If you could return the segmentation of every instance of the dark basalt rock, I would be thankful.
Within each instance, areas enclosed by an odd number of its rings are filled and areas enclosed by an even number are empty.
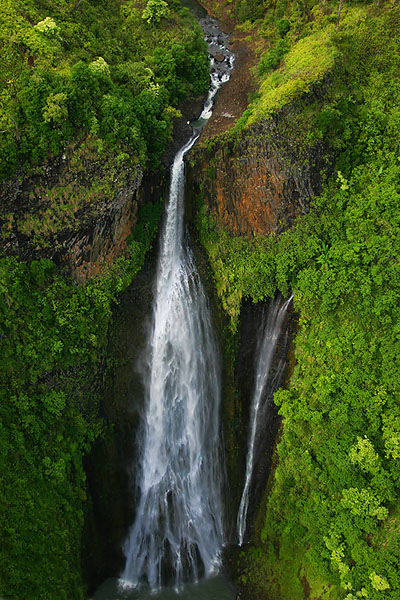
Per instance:
[[[250,493],[251,501],[249,505],[247,534],[251,533],[258,508],[265,490],[271,467],[273,453],[281,420],[273,400],[273,394],[277,389],[285,384],[289,366],[289,349],[296,330],[297,317],[290,304],[285,317],[274,353],[270,371],[271,375],[270,380],[274,380],[274,387],[265,388],[263,401],[266,405],[266,409],[263,413],[263,436],[258,439],[255,457],[255,465]],[[235,367],[235,379],[239,391],[242,409],[242,425],[240,442],[242,470],[242,483],[244,478],[250,422],[250,408],[255,386],[258,344],[262,333],[262,325],[266,320],[269,308],[269,302],[254,304],[250,301],[245,301],[242,305],[241,313],[240,344]],[[280,371],[282,365],[284,365],[279,377],[275,379],[275,374]]]
[[[137,452],[137,430],[144,403],[144,393],[140,357],[144,356],[153,298],[153,283],[157,260],[157,252],[154,247],[146,259],[144,266],[133,282],[122,294],[111,325],[107,354],[111,366],[99,413],[105,422],[108,433],[97,441],[85,459],[85,468],[90,499],[90,509],[87,514],[82,561],[84,577],[91,594],[106,578],[117,576],[123,569],[125,560],[122,547],[134,518],[135,505],[134,470]]]
[[[80,283],[101,272],[104,264],[111,264],[124,251],[126,239],[135,227],[138,205],[146,200],[142,191],[143,171],[136,163],[118,164],[114,157],[100,157],[90,138],[86,138],[69,145],[62,155],[53,158],[30,172],[24,173],[10,181],[4,182],[0,188],[0,226],[1,230],[0,251],[1,256],[15,256],[24,261],[50,258]]]

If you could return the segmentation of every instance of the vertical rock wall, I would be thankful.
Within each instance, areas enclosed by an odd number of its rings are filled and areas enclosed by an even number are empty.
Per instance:
[[[235,130],[207,139],[192,150],[189,159],[188,175],[190,192],[189,213],[196,196],[200,197],[219,226],[235,235],[250,237],[257,235],[276,235],[292,226],[295,219],[308,211],[312,197],[320,192],[325,173],[329,171],[331,152],[315,130],[311,133],[307,116],[323,90],[321,88],[283,108],[270,119],[258,122],[240,132]],[[231,505],[238,505],[243,487],[250,415],[250,405],[253,391],[256,348],[263,312],[268,309],[264,303],[254,304],[247,300],[242,306],[240,331],[236,343],[236,359],[231,366],[230,383],[227,387],[229,393],[224,396],[224,411],[228,417],[224,423],[227,452]],[[255,470],[248,519],[249,532],[254,530],[258,508],[267,485],[280,420],[271,393],[268,398],[268,413]],[[289,362],[289,348],[294,336],[296,317],[290,310],[286,317],[286,336],[279,341],[272,366],[273,372],[280,361]],[[236,506],[230,513],[231,531],[230,539],[235,543]],[[232,354],[227,353],[228,361],[232,361]]]
[[[299,116],[305,107],[300,105],[289,105],[271,119],[258,122],[242,132],[218,136],[194,149],[191,155],[190,179],[198,194],[203,198],[215,220],[232,234],[248,236],[266,234],[276,234],[290,227],[296,217],[307,212],[312,197],[320,192],[321,186],[321,172],[326,166],[326,148],[318,138],[310,144],[305,138],[304,124]]]
[[[15,256],[25,261],[43,258],[50,258],[67,271],[77,282],[82,283],[93,276],[101,273],[106,265],[111,266],[117,257],[123,253],[127,238],[133,230],[136,223],[139,204],[146,200],[146,189],[150,184],[144,185],[142,168],[130,160],[120,163],[112,154],[100,155],[89,138],[70,145],[61,156],[55,157],[48,162],[3,184],[0,189],[0,228],[1,232],[0,251],[1,256]]]

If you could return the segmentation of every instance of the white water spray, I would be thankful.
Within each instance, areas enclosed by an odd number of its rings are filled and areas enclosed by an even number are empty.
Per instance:
[[[250,418],[250,431],[246,465],[245,482],[237,518],[237,533],[239,546],[243,544],[246,528],[247,514],[249,503],[249,495],[254,467],[256,448],[260,425],[260,415],[263,411],[267,387],[273,389],[278,384],[284,365],[282,361],[275,375],[271,378],[271,369],[273,356],[280,333],[285,315],[293,296],[283,302],[278,298],[270,301],[267,320],[261,345],[259,346],[256,373],[255,387],[252,399]]]
[[[124,547],[126,565],[120,581],[124,587],[134,587],[145,580],[153,591],[167,582],[179,588],[185,580],[196,581],[200,576],[213,574],[219,564],[219,554],[224,541],[221,493],[223,474],[219,439],[220,379],[219,360],[206,297],[189,248],[183,243],[184,179],[184,157],[197,140],[199,133],[195,132],[187,144],[177,152],[172,168],[170,191],[161,243],[151,337],[149,342],[148,357],[149,378],[146,384],[146,410],[141,430],[139,469],[139,498],[135,519]],[[218,88],[227,79],[225,66],[223,75],[214,77],[201,119],[209,118],[213,98]]]

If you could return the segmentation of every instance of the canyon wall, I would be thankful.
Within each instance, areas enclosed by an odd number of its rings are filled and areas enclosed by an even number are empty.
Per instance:
[[[309,115],[327,89],[326,83],[315,87],[309,94],[295,100],[268,119],[261,120],[242,130],[237,127],[210,138],[206,135],[191,152],[188,159],[189,217],[194,211],[193,207],[203,203],[218,226],[214,235],[218,235],[219,227],[232,235],[247,238],[270,235],[276,236],[292,227],[296,219],[308,212],[313,197],[319,194],[333,162],[333,152],[328,143],[315,133],[311,134],[308,124]],[[225,379],[223,417],[231,505],[229,509],[230,539],[233,544],[237,543],[235,527],[237,510],[243,486],[247,452],[251,401],[254,387],[257,341],[261,331],[263,315],[268,308],[267,302],[252,303],[251,298],[243,298],[240,311],[240,324],[236,334],[229,333],[229,326],[219,330],[220,338],[225,346],[224,371],[228,375]],[[266,391],[268,410],[251,489],[251,497],[248,515],[247,539],[254,541],[260,535],[260,507],[264,505],[268,487],[268,479],[274,464],[274,449],[281,420],[271,394]],[[294,338],[297,326],[297,316],[292,308],[286,316],[287,338],[281,338],[273,359],[272,372],[276,371],[279,361],[285,363],[282,386],[285,378],[289,379],[293,368]],[[237,565],[237,549],[233,547],[227,564]],[[252,591],[241,585],[242,597],[253,598]],[[218,257],[211,258],[212,270],[218,269]],[[232,568],[233,579],[238,580],[237,566]]]
[[[321,190],[321,173],[327,166],[327,146],[319,139],[307,139],[304,120],[305,108],[315,102],[315,95],[311,94],[287,106],[268,120],[262,120],[243,130],[225,133],[208,140],[194,148],[191,154],[189,179],[192,185],[204,201],[215,220],[233,235],[243,235],[249,237],[254,235],[277,234],[290,227],[297,216],[307,212],[311,198]]]
[[[139,204],[144,201],[142,168],[130,163],[127,156],[120,159],[111,155],[101,155],[88,137],[80,143],[75,143],[66,148],[63,154],[42,165],[3,184],[1,191],[2,202],[0,206],[1,236],[0,251],[2,255],[18,256],[22,260],[49,258],[68,271],[77,282],[82,283],[91,277],[102,272],[105,265],[111,266],[125,248],[126,239],[134,229]]]
[[[92,277],[104,273],[106,266],[111,267],[117,258],[125,252],[127,239],[134,229],[137,221],[138,209],[142,204],[164,198],[168,188],[169,168],[176,151],[190,136],[192,129],[186,124],[200,114],[203,98],[199,97],[181,107],[182,117],[174,120],[171,140],[161,158],[161,163],[157,171],[147,172],[131,157],[126,154],[100,148],[90,135],[79,139],[65,147],[64,152],[33,168],[21,170],[16,176],[0,185],[0,256],[16,256],[24,262],[44,258],[51,259],[78,283],[83,283]]]
[[[85,466],[90,502],[83,539],[83,555],[84,575],[90,592],[94,592],[98,586],[108,578],[118,575],[123,569],[125,563],[122,547],[134,519],[136,502],[134,483],[134,467],[137,455],[136,433],[144,403],[143,374],[140,369],[141,358],[145,353],[153,299],[153,282],[157,264],[155,247],[147,255],[144,265],[131,284],[121,295],[109,329],[109,339],[106,353],[108,366],[99,409],[100,415],[108,425],[104,435],[95,442],[90,452],[85,458]]]

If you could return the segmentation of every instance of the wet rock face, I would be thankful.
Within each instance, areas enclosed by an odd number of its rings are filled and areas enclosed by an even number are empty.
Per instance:
[[[274,403],[273,396],[276,390],[285,384],[285,380],[291,368],[289,350],[295,335],[297,318],[291,304],[286,313],[272,358],[269,383],[264,389],[262,401],[265,408],[259,415],[263,423],[262,436],[258,437],[254,457],[254,468],[250,492],[250,502],[247,517],[247,531],[253,535],[255,518],[271,471],[272,459],[278,431],[281,422],[281,418],[278,413],[278,408]],[[254,304],[249,300],[245,300],[242,305],[241,313],[240,342],[235,367],[235,379],[238,390],[242,408],[242,419],[241,438],[238,442],[241,451],[241,492],[243,487],[251,415],[251,405],[256,384],[257,368],[259,352],[258,346],[262,339],[263,327],[266,322],[270,305],[267,301]]]
[[[259,122],[243,132],[237,139],[223,137],[215,139],[210,146],[204,145],[194,149],[191,156],[191,167],[190,178],[195,187],[205,201],[215,219],[232,234],[250,236],[254,234],[276,234],[290,227],[296,217],[307,212],[311,198],[319,193],[321,184],[320,172],[323,166],[323,156],[326,151],[320,141],[311,146],[300,142],[304,137],[300,124],[296,119],[296,109],[290,106],[270,120]]]
[[[99,213],[99,217],[94,224],[93,228],[72,235],[66,242],[69,266],[74,277],[78,282],[83,282],[102,272],[105,264],[111,266],[117,257],[123,253],[127,237],[132,233],[136,219],[138,207],[138,191],[140,180],[131,188],[123,189],[101,207]]]
[[[85,459],[85,468],[88,486],[89,507],[83,539],[83,575],[90,594],[109,577],[118,575],[122,572],[125,562],[122,548],[133,520],[137,502],[134,471],[138,459],[137,432],[144,403],[143,368],[141,357],[145,356],[153,299],[153,282],[157,264],[157,247],[149,252],[143,267],[132,283],[122,294],[115,310],[108,343],[107,354],[113,367],[109,372],[100,408],[100,414],[107,426],[107,433],[98,439]]]

